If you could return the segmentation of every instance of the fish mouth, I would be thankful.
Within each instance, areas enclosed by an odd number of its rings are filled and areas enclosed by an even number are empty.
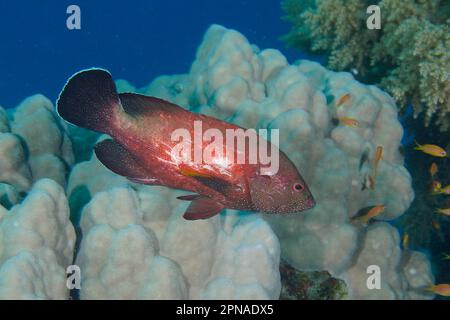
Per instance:
[[[311,209],[315,207],[316,203],[314,199],[312,198],[310,198],[306,200],[298,203],[298,204],[292,207],[288,208],[284,208],[280,210],[279,211],[279,212],[286,213],[297,213]]]
[[[308,210],[314,208],[316,204],[315,200],[311,196],[311,198],[305,201],[305,206],[304,210]]]
[[[316,204],[315,200],[312,198],[308,198],[308,199],[300,203],[299,204],[296,208],[296,210],[292,212],[298,212],[305,211],[314,208]]]

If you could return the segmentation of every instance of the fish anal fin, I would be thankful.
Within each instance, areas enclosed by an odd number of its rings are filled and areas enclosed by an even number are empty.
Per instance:
[[[206,219],[211,217],[219,213],[225,207],[213,199],[208,197],[200,196],[191,202],[189,206],[183,216],[187,220],[191,220]]]
[[[113,172],[135,182],[145,184],[158,184],[158,179],[152,176],[152,174],[142,166],[130,152],[123,146],[117,142],[111,139],[100,141],[95,147],[95,153],[100,162],[106,167]]]

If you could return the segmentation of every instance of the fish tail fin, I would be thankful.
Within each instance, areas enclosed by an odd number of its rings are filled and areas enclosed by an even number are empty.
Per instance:
[[[57,111],[60,116],[67,121],[75,125],[92,130],[104,133],[110,133],[111,123],[115,115],[115,111],[120,107],[120,102],[116,87],[111,75],[108,71],[101,69],[94,68],[92,69],[84,70],[77,73],[70,78],[64,87],[59,96],[57,103]]]
[[[433,285],[429,285],[431,286],[426,287],[423,289],[425,292],[429,292],[434,293],[435,290],[435,286]]]

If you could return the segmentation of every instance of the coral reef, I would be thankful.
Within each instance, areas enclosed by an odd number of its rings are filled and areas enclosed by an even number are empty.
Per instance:
[[[327,271],[316,271],[304,272],[294,269],[286,263],[282,261],[280,267],[280,271],[282,282],[282,289],[280,295],[280,300],[339,300],[344,299],[347,295],[347,287],[344,281],[339,279],[333,278]]]
[[[54,112],[53,103],[42,95],[35,95],[26,99],[8,115],[4,109],[0,108],[0,181],[10,184],[20,192],[27,191],[32,183],[42,178],[49,178],[64,186],[69,168],[74,162],[74,158],[71,141],[67,135],[65,124]]]
[[[86,274],[80,294],[81,298],[119,298],[148,299],[152,298],[205,299],[277,299],[280,291],[280,282],[278,269],[280,252],[278,240],[266,222],[256,215],[241,215],[229,212],[223,216],[201,221],[189,222],[181,218],[186,204],[174,198],[181,193],[163,188],[140,186],[123,181],[107,170],[99,175],[101,184],[97,180],[96,168],[102,165],[94,156],[89,162],[81,163],[75,167],[69,181],[69,190],[77,190],[75,183],[84,185],[95,196],[83,210],[81,216],[81,229],[83,236],[77,262]],[[92,168],[91,174],[86,174],[88,165]],[[79,165],[84,169],[76,170]]]
[[[370,83],[377,83],[391,94],[400,106],[413,105],[416,115],[423,112],[426,126],[433,119],[442,131],[450,129],[450,87],[449,83],[450,57],[449,49],[450,45],[449,14],[450,7],[444,1],[425,0],[419,1],[401,1],[391,0],[371,1],[351,0],[347,1],[339,0],[283,0],[283,8],[286,13],[285,19],[292,23],[292,30],[283,38],[289,46],[301,49],[325,54],[330,68],[334,70],[358,70],[357,78]],[[370,30],[366,27],[367,7],[376,3],[381,11],[381,30]]]
[[[146,88],[136,89],[128,82],[117,81],[118,90],[139,92],[167,99],[193,111],[208,114],[246,127],[280,129],[280,149],[287,153],[302,173],[316,199],[317,207],[307,212],[277,216],[227,210],[220,215],[206,220],[186,221],[181,216],[188,204],[175,198],[181,191],[135,184],[107,170],[90,151],[93,141],[105,138],[66,126],[58,120],[49,102],[40,95],[28,99],[15,110],[0,113],[0,150],[5,150],[0,159],[0,201],[10,212],[0,206],[0,279],[13,279],[0,294],[4,298],[67,298],[64,268],[75,261],[82,271],[81,299],[168,299],[172,298],[207,299],[277,299],[281,295],[280,256],[294,269],[300,271],[320,271],[311,288],[341,285],[339,280],[322,280],[329,276],[345,280],[347,299],[385,299],[432,298],[422,290],[434,281],[428,259],[420,253],[401,249],[398,230],[386,222],[402,215],[414,198],[410,175],[404,167],[399,147],[402,131],[393,99],[378,88],[361,84],[348,73],[330,71],[316,63],[302,60],[291,66],[279,51],[271,49],[261,50],[236,31],[213,24],[207,31],[188,74],[158,77]],[[367,227],[351,219],[360,209],[375,204],[385,204],[386,210]],[[377,146],[383,146],[383,159],[379,162],[375,189],[361,189],[365,179],[372,171],[372,160]],[[377,264],[381,269],[381,290],[368,290],[366,267]],[[18,284],[17,277],[2,278],[2,273],[9,274],[15,270],[15,262],[39,278],[27,278]],[[335,119],[344,117],[355,118],[360,124],[354,128]],[[28,227],[26,234],[11,227],[15,221]],[[42,120],[37,124],[26,122],[30,114]],[[33,134],[35,124],[43,131],[42,135]],[[69,206],[71,220],[77,231],[77,240],[69,219]],[[40,180],[30,187],[38,179],[46,176],[56,181]],[[40,157],[56,164],[48,167]],[[345,103],[339,104],[345,94],[349,97]],[[38,261],[26,269],[29,260]],[[369,154],[369,160],[361,161],[364,154]],[[64,186],[69,202],[63,195]],[[315,289],[306,294],[316,295]],[[343,298],[339,292],[334,298]]]
[[[434,280],[432,276],[431,267],[426,257],[419,252],[407,250],[403,252],[398,245],[400,241],[397,230],[393,227],[386,223],[381,222],[369,226],[362,242],[362,246],[356,261],[345,273],[343,277],[350,289],[349,295],[353,298],[360,299],[419,299],[433,296],[424,292],[423,289],[430,285]],[[372,265],[379,266],[381,273],[381,289],[377,290],[368,290],[366,282],[368,277],[367,267]]]
[[[409,247],[414,249],[425,250],[429,256],[433,266],[433,272],[436,279],[436,283],[450,283],[450,264],[446,261],[442,260],[444,255],[450,252],[450,234],[448,231],[450,227],[450,218],[445,215],[436,213],[437,208],[445,208],[450,206],[450,200],[448,196],[436,193],[432,183],[440,182],[444,187],[450,184],[450,158],[435,158],[413,149],[413,141],[410,147],[405,148],[405,164],[411,173],[416,196],[409,209],[399,219],[395,220],[395,225],[402,231],[403,235],[408,235],[409,239]],[[436,133],[416,124],[415,126],[414,137],[417,141],[430,141],[450,151],[450,131],[436,135]],[[438,169],[437,173],[431,177],[430,168],[434,162]],[[405,125],[408,126],[414,119],[407,119]]]
[[[72,263],[73,259],[75,240],[75,231],[69,220],[69,206],[62,187],[52,180],[46,179],[37,182],[22,203],[12,208],[9,212],[0,205],[0,299],[68,299],[69,291],[66,285],[66,267]]]
[[[347,281],[353,285],[349,287],[349,298],[370,298],[374,295],[368,290],[356,290],[361,284],[356,273],[348,273],[352,266],[357,265],[370,230],[351,221],[351,217],[366,206],[382,203],[388,209],[375,220],[391,220],[400,216],[409,206],[414,196],[409,173],[403,166],[403,158],[399,151],[402,128],[397,118],[397,111],[392,98],[374,86],[365,86],[355,80],[351,74],[343,72],[337,73],[329,71],[315,63],[302,60],[291,66],[279,51],[270,49],[261,51],[251,44],[238,32],[213,25],[207,32],[188,75],[158,78],[149,86],[139,91],[171,100],[192,110],[225,119],[246,127],[280,129],[280,148],[286,152],[303,174],[317,202],[317,207],[304,213],[279,216],[263,216],[271,225],[280,240],[283,258],[298,270],[327,270],[335,277],[348,277]],[[376,254],[373,263],[388,266],[392,263],[396,278],[405,280],[404,272],[396,262],[391,261],[388,253],[393,247],[400,252],[400,243],[398,233],[395,229],[388,229],[395,237],[378,239],[379,246],[387,252]],[[360,167],[361,157],[367,150],[372,160],[377,145],[384,147],[383,159],[379,165],[376,186],[374,190],[361,188],[364,178],[372,169],[371,163],[365,163]],[[410,290],[417,290],[401,281],[392,281],[379,296],[387,297],[407,298]],[[360,127],[349,127],[332,119],[346,117],[358,119]],[[348,93],[350,98],[343,106],[338,105],[339,99]],[[388,227],[382,224],[378,227],[383,230]]]

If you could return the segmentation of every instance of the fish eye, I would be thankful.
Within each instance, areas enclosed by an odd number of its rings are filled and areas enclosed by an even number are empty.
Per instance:
[[[304,189],[304,188],[303,184],[299,183],[296,183],[293,185],[293,189],[296,191],[303,191]]]

